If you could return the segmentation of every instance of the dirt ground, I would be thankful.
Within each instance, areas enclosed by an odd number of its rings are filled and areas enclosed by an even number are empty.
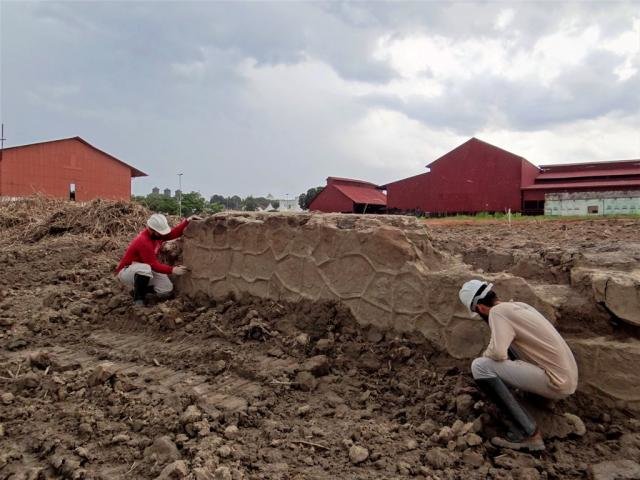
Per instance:
[[[634,469],[633,463],[601,463],[640,459],[640,420],[630,412],[602,408],[595,400],[580,394],[552,406],[530,405],[550,420],[547,452],[535,456],[494,449],[488,440],[501,428],[490,407],[473,385],[466,363],[445,358],[423,340],[358,328],[344,307],[334,304],[287,304],[246,298],[199,306],[179,298],[133,310],[129,293],[116,283],[112,272],[128,241],[142,225],[147,212],[124,204],[95,204],[74,208],[59,204],[19,205],[0,209],[0,262],[3,266],[0,287],[0,479],[78,478],[83,479],[157,478],[162,479],[390,479],[416,477],[439,479],[521,479],[638,478],[614,476],[612,472]],[[432,225],[435,247],[461,255],[479,268],[507,272],[519,263],[505,257],[502,266],[483,260],[482,249],[517,251],[555,268],[553,281],[563,280],[563,263],[579,255],[625,248],[637,240],[638,221],[587,222],[524,224],[512,228],[487,225]],[[529,266],[532,280],[549,281],[547,271]]]

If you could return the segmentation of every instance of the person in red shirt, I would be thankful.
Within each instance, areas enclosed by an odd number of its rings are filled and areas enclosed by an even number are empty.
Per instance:
[[[193,220],[200,220],[201,218],[195,215],[188,218],[172,229],[169,227],[166,217],[161,214],[154,214],[147,220],[147,228],[138,234],[128,246],[116,269],[117,278],[123,283],[134,288],[134,305],[144,305],[145,295],[151,287],[159,297],[166,297],[173,291],[173,285],[168,275],[172,274],[178,276],[185,274],[188,270],[184,265],[172,266],[161,263],[157,256],[164,242],[178,238],[182,235],[189,222]]]

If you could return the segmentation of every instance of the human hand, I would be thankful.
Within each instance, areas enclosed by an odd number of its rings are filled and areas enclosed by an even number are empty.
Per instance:
[[[189,221],[199,221],[204,219],[201,216],[197,215],[192,215],[186,219]]]
[[[182,265],[178,265],[178,266],[173,267],[172,274],[177,276],[181,276],[188,272],[188,268],[186,266]]]

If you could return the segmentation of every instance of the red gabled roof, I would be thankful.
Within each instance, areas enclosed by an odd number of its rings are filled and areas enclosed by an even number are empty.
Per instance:
[[[533,164],[523,157],[501,148],[479,139],[475,137],[470,138],[470,139],[441,156],[426,165],[427,168],[432,168],[436,162],[446,158],[453,154],[457,151],[466,148],[471,148],[475,147],[493,149],[501,152],[515,159],[526,162],[530,164],[535,167]]]
[[[568,169],[577,168],[592,168],[614,167],[618,166],[621,168],[629,168],[628,164],[640,164],[640,159],[628,159],[626,160],[611,160],[592,162],[572,163],[541,165],[540,168],[543,170],[552,170],[570,168]]]
[[[360,204],[379,205],[386,206],[387,202],[386,196],[372,184],[368,184],[372,186],[362,186],[344,185],[334,184],[333,186],[342,193],[354,202]],[[368,183],[367,181],[362,183]]]
[[[327,180],[327,184],[332,183],[342,183],[340,182],[354,183],[365,186],[374,187],[374,188],[378,187],[374,184],[369,182],[356,179],[345,178],[339,177],[328,177]]]
[[[536,184],[521,188],[524,190],[544,190],[567,189],[589,188],[608,187],[640,187],[640,179],[635,180],[612,180],[590,181],[582,181],[584,182],[577,181],[561,183],[552,183],[554,182]]]
[[[3,151],[18,149],[29,147],[36,145],[74,140],[78,141],[117,162],[129,168],[131,172],[131,177],[138,177],[147,176],[147,174],[126,163],[102,150],[99,149],[78,136],[66,138],[46,141],[4,148]]]
[[[565,171],[549,171],[539,174],[536,178],[536,180],[543,180],[566,179],[574,178],[595,177],[621,176],[640,175],[640,168],[618,168],[614,169],[592,169]]]

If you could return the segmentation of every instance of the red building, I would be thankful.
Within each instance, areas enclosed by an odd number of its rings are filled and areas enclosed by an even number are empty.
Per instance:
[[[422,212],[433,215],[443,215],[455,213],[504,212],[510,209],[514,212],[520,211],[522,204],[522,187],[532,185],[538,173],[538,168],[524,158],[477,139],[473,138],[428,165],[429,172],[387,184],[387,207],[390,212]]]
[[[614,197],[616,192],[622,192],[637,191],[640,196],[640,159],[631,160],[568,164],[546,165],[540,167],[540,172],[533,184],[522,187],[523,195],[523,212],[539,214],[544,212],[545,195],[555,193],[586,192],[610,192],[609,197]]]
[[[37,194],[58,198],[85,201],[97,198],[116,200],[129,200],[131,196],[131,178],[145,176],[146,174],[86,142],[80,137],[69,138],[7,148],[3,150],[0,159],[0,197],[22,197]]]
[[[363,181],[351,179],[332,177],[327,177],[327,186],[314,198],[309,207],[310,211],[349,213],[378,213],[385,210],[387,201],[387,197],[380,188],[371,183]]]

